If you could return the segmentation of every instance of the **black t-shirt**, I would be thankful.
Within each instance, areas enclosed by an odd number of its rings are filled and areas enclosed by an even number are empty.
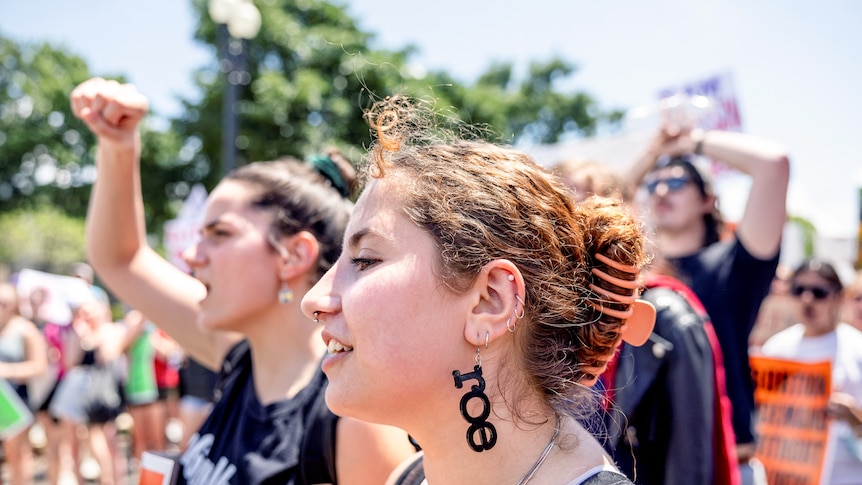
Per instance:
[[[767,260],[761,260],[750,254],[735,237],[732,241],[715,243],[690,256],[668,259],[678,270],[678,278],[688,284],[702,302],[712,321],[723,355],[726,374],[727,391],[732,403],[732,420],[737,443],[754,443],[752,415],[754,409],[753,386],[748,356],[748,337],[753,327],[761,304],[768,292],[777,267],[779,255]]]
[[[257,398],[254,389],[250,348],[247,341],[242,341],[229,352],[221,370],[215,392],[215,402],[213,410],[199,431],[193,436],[179,461],[182,466],[181,481],[190,485],[209,485],[232,484],[240,485],[334,483],[334,436],[337,417],[325,407],[324,397],[327,380],[319,369],[311,382],[293,398],[264,406]],[[331,473],[333,478],[315,479],[307,477],[319,472],[308,468],[323,468],[323,474]]]
[[[180,386],[180,396],[193,396],[208,402],[214,401],[214,392],[218,374],[204,366],[190,357],[179,370]]]

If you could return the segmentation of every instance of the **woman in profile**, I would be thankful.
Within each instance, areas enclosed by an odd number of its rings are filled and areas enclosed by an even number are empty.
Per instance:
[[[187,484],[290,484],[327,483],[380,485],[395,465],[413,450],[403,431],[335,416],[322,400],[327,383],[319,365],[325,349],[320,343],[320,329],[302,314],[298,302],[339,256],[343,232],[353,205],[348,199],[354,176],[351,166],[335,152],[306,162],[293,159],[248,164],[230,173],[210,192],[200,240],[183,255],[194,274],[186,274],[147,245],[140,181],[140,136],[137,129],[148,108],[147,100],[134,86],[96,78],[77,86],[71,96],[73,111],[98,137],[97,165],[100,172],[90,202],[87,225],[90,260],[100,277],[116,296],[141,312],[179,344],[195,360],[220,373],[213,410],[179,459]]]
[[[527,483],[543,484],[630,483],[577,418],[590,414],[599,402],[590,387],[624,338],[642,342],[655,318],[648,305],[636,301],[636,277],[646,260],[640,223],[618,202],[602,198],[575,207],[563,185],[525,154],[505,147],[474,141],[423,143],[414,127],[424,124],[414,102],[397,96],[380,102],[368,117],[378,137],[365,173],[369,181],[356,205],[345,235],[344,253],[302,301],[305,314],[321,323],[329,353],[322,366],[330,380],[326,401],[336,414],[405,428],[424,451],[391,478],[392,483],[437,485]]]

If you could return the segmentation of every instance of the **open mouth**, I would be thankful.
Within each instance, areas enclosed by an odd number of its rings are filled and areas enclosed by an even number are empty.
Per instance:
[[[345,352],[352,351],[353,349],[352,347],[346,346],[342,344],[334,339],[330,339],[327,345],[327,350],[329,354],[337,354]]]

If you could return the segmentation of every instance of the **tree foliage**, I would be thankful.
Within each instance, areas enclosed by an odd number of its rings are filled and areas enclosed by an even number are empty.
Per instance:
[[[233,48],[247,53],[241,69],[249,74],[243,77],[238,114],[241,123],[236,142],[240,164],[287,155],[303,157],[334,144],[356,159],[371,137],[361,114],[377,98],[398,93],[428,100],[445,116],[488,128],[487,133],[495,133],[498,140],[513,143],[552,143],[567,135],[593,135],[598,124],[619,117],[619,113],[601,114],[596,102],[588,94],[560,92],[559,83],[575,73],[575,66],[558,58],[532,64],[525,79],[515,79],[512,64],[493,64],[474,84],[460,82],[446,72],[417,70],[410,62],[415,50],[411,45],[395,51],[370,48],[374,35],[361,30],[341,5],[319,0],[272,0],[255,2],[263,14],[260,34],[245,43],[233,40]],[[195,38],[213,48],[213,63],[200,69],[195,78],[203,96],[185,102],[185,114],[173,122],[173,130],[183,139],[202,140],[194,162],[211,168],[201,180],[210,189],[220,177],[222,104],[230,62],[215,63],[221,44],[217,26],[209,19],[206,0],[193,0],[199,20]]]
[[[89,188],[95,175],[88,152],[93,140],[84,126],[72,116],[68,101],[69,93],[75,85],[89,77],[89,72],[82,58],[46,44],[20,45],[0,37],[0,57],[2,64],[0,71],[0,213],[22,208],[34,209],[46,205],[60,206],[71,215],[81,217],[85,214]]]
[[[620,112],[603,112],[589,93],[565,91],[560,87],[576,73],[576,65],[557,58],[532,63],[524,76],[517,76],[511,63],[494,63],[473,82],[465,82],[444,71],[427,71],[414,66],[415,47],[407,46],[397,50],[373,49],[374,34],[361,30],[342,4],[321,0],[254,0],[262,15],[261,33],[246,43],[234,40],[227,44],[235,54],[241,46],[244,60],[232,79],[240,85],[236,114],[240,128],[234,142],[240,164],[290,155],[303,158],[330,146],[338,147],[351,159],[358,160],[371,139],[362,114],[377,98],[404,93],[427,101],[447,119],[487,128],[484,137],[512,144],[558,142],[562,137],[594,135],[598,127],[618,120]],[[93,76],[82,59],[63,48],[46,44],[26,45],[0,38],[0,212],[45,210],[55,207],[71,218],[84,218],[94,173],[95,138],[71,113],[68,98],[75,85]],[[166,131],[143,128],[142,181],[147,227],[159,239],[164,222],[173,216],[192,185],[200,182],[210,191],[221,177],[223,101],[230,67],[221,40],[218,26],[208,17],[206,0],[190,0],[198,17],[195,39],[213,48],[211,61],[193,72],[199,93],[181,101],[184,108]]]
[[[2,239],[0,246],[0,265],[14,271],[24,268],[30,268],[55,273],[66,274],[74,263],[85,260],[84,220],[66,214],[58,207],[46,207],[35,210],[19,209],[10,213],[0,214],[0,232]]]

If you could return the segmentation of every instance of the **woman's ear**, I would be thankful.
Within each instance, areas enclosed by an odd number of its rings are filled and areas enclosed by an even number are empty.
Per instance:
[[[299,233],[289,236],[284,236],[278,241],[283,251],[279,250],[281,254],[279,272],[281,279],[286,280],[308,272],[314,268],[318,263],[320,248],[319,243],[315,237],[309,231],[300,231]]]
[[[472,343],[484,345],[486,333],[489,342],[515,331],[520,320],[525,314],[523,304],[525,292],[523,277],[515,264],[508,260],[498,259],[490,262],[485,265],[477,277],[472,290],[476,293],[477,299],[465,328],[465,339]]]
[[[708,214],[712,214],[717,207],[718,201],[717,197],[714,195],[707,195],[703,197],[702,212],[704,215]]]

